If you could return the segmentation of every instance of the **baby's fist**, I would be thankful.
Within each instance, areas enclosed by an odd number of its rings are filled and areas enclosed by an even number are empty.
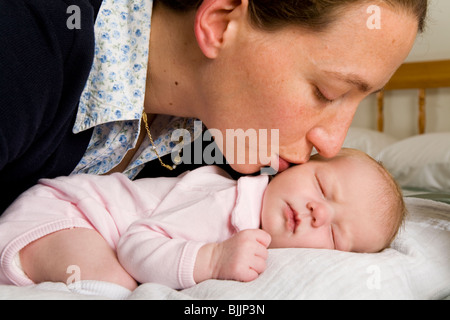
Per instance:
[[[215,253],[217,262],[214,274],[215,279],[234,280],[246,282],[255,280],[266,268],[266,260],[268,256],[268,252],[267,248],[271,241],[270,235],[262,230],[259,229],[255,230],[245,230],[238,233],[231,238],[219,244],[216,248]]]

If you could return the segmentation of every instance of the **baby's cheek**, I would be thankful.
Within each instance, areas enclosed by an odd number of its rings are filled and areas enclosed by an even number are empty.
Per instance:
[[[334,245],[329,231],[328,231],[323,228],[312,228],[307,231],[303,232],[300,231],[298,235],[296,236],[295,241],[297,245],[296,247],[301,248],[306,248],[329,249],[334,249]]]

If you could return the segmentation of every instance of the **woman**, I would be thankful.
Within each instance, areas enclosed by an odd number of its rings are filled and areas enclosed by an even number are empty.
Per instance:
[[[332,157],[339,151],[358,105],[366,96],[382,88],[409,53],[418,31],[423,29],[428,1],[396,0],[377,1],[375,7],[371,2],[359,0],[334,1],[326,0],[308,1],[218,0],[188,1],[162,0],[151,2],[104,1],[99,9],[99,1],[78,0],[81,17],[80,28],[67,22],[64,31],[49,31],[51,24],[41,23],[49,34],[41,46],[58,58],[56,67],[46,60],[47,68],[57,68],[54,74],[45,71],[44,78],[36,82],[41,74],[31,69],[22,68],[34,77],[34,96],[28,91],[24,99],[6,79],[2,79],[2,108],[7,110],[1,129],[1,179],[15,192],[8,201],[39,177],[78,173],[106,174],[119,171],[134,179],[147,161],[152,160],[154,175],[163,175],[174,167],[163,155],[176,147],[167,129],[188,128],[190,123],[158,115],[167,115],[200,119],[207,128],[214,129],[216,141],[229,162],[234,170],[245,174],[257,172],[268,163],[249,161],[249,154],[262,151],[271,155],[271,164],[280,171],[285,170],[291,163],[300,164],[308,161],[313,146],[325,157]],[[77,264],[83,272],[81,278],[110,281],[133,289],[137,283],[120,267],[112,247],[109,255],[98,255],[95,250],[108,244],[95,232],[75,228],[55,233],[38,240],[21,251],[22,268],[35,281],[65,281],[67,265]],[[94,63],[83,92],[80,88],[80,79],[86,79],[85,61],[90,59],[80,48],[79,38],[91,36],[89,8],[98,9],[95,30],[96,45]],[[227,139],[226,130],[276,130],[279,139],[260,139],[258,144],[235,145],[234,139]],[[49,14],[33,1],[15,1],[13,6],[33,7],[33,17],[42,16],[54,18],[62,25],[59,16]],[[54,246],[65,246],[72,256],[55,258],[52,254]],[[15,60],[8,56],[9,65],[2,64],[1,68],[13,73]],[[234,154],[246,151],[245,161],[233,161]],[[12,111],[4,106],[14,105],[17,98],[23,103]],[[77,10],[64,18],[77,19]],[[56,88],[44,82],[56,80]],[[39,108],[49,105],[53,107],[42,112]],[[23,43],[11,35],[14,44]],[[13,144],[19,134],[20,145]],[[16,123],[23,116],[29,120]],[[93,51],[87,40],[83,44]],[[25,100],[31,98],[31,107]]]

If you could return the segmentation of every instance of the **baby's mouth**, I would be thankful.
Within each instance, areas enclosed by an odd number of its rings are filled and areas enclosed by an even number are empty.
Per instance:
[[[294,233],[301,221],[297,212],[288,204],[287,205],[285,210],[286,226],[287,230],[288,230],[293,233]]]

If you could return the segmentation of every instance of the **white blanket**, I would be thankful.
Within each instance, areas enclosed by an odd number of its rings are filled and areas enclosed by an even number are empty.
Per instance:
[[[210,280],[183,291],[177,291],[158,284],[142,284],[127,299],[314,299],[442,299],[450,296],[450,206],[442,203],[407,197],[406,201],[410,213],[404,228],[389,249],[377,254],[362,254],[310,249],[284,249],[270,250],[267,270],[255,281],[248,283],[229,281]],[[101,299],[102,297],[71,293],[63,283],[45,283],[34,286],[22,288],[10,286],[0,286],[0,299]]]

